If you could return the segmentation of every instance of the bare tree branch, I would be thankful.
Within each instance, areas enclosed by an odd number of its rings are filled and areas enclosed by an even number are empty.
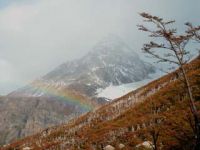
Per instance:
[[[148,28],[143,25],[138,25],[138,29],[148,33],[150,34],[149,36],[155,39],[156,38],[160,40],[164,40],[164,42],[159,44],[155,41],[151,41],[150,43],[144,44],[142,50],[157,59],[158,59],[158,62],[167,62],[175,64],[179,66],[180,70],[179,69],[180,74],[183,78],[183,82],[185,83],[189,98],[190,109],[193,115],[195,122],[195,131],[197,139],[196,140],[196,150],[200,147],[200,119],[198,115],[197,109],[195,105],[191,87],[184,66],[190,59],[189,54],[191,53],[185,49],[190,40],[194,40],[200,43],[200,26],[194,27],[191,23],[187,23],[185,24],[188,28],[185,32],[184,34],[177,34],[177,30],[174,28],[168,27],[168,25],[172,25],[175,21],[173,20],[165,21],[161,18],[156,16],[153,16],[147,13],[144,12],[139,14],[145,19],[145,22],[151,23],[156,26],[153,30]],[[165,50],[164,57],[160,51],[160,50]]]

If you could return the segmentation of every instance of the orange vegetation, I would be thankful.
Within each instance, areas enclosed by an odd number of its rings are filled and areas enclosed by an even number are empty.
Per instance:
[[[71,149],[69,150],[85,149],[89,150],[96,149],[101,149],[107,145],[111,145],[118,149],[118,145],[121,143],[125,145],[124,150],[139,149],[135,146],[145,141],[152,141],[152,134],[159,133],[157,144],[159,149],[178,149],[176,150],[182,149],[189,150],[193,148],[194,144],[194,122],[189,108],[187,91],[185,89],[183,82],[181,82],[176,74],[179,71],[176,71],[150,83],[149,84],[118,99],[92,112],[90,112],[78,118],[73,120],[66,124],[44,130],[43,132],[37,134],[15,142],[2,148],[2,150],[21,149],[25,147],[29,147],[33,149],[43,149],[47,150],[62,149]],[[192,86],[192,91],[194,95],[197,108],[200,110],[200,56],[188,64],[186,68],[189,79]]]

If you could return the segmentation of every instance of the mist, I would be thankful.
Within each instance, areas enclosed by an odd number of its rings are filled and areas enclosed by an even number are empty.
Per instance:
[[[18,0],[17,2],[13,0],[0,0],[0,95],[6,94],[16,89],[25,85],[33,80],[42,76],[64,62],[78,58],[84,55],[101,39],[109,34],[114,34],[119,36],[130,46],[141,55],[140,52],[142,45],[147,39],[146,35],[137,30],[136,24],[142,24],[142,18],[137,14],[141,12],[146,12],[163,17],[167,19],[176,19],[176,25],[180,26],[188,21],[192,22],[195,24],[200,24],[200,0],[194,0],[193,2],[186,0],[114,0],[25,0]]]

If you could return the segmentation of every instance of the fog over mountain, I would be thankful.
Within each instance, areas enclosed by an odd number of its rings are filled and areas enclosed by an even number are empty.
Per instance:
[[[80,93],[88,97],[92,98],[97,97],[99,89],[104,89],[110,86],[118,86],[123,84],[132,83],[143,80],[149,78],[149,74],[155,73],[155,68],[151,65],[141,60],[137,53],[132,49],[119,37],[115,35],[109,35],[102,39],[84,56],[79,59],[74,59],[76,60],[66,62],[57,67],[51,71],[41,78],[36,79],[30,84],[9,94],[9,96],[16,97],[48,97],[52,95],[52,89],[54,93],[62,89],[66,89],[75,91]]]
[[[140,12],[146,11],[156,15],[171,19],[176,19],[178,24],[182,24],[187,21],[190,21],[196,24],[200,21],[194,18],[199,18],[199,10],[200,2],[196,0],[192,3],[186,0],[163,0],[159,1],[151,0],[100,0],[83,0],[85,1],[70,0],[0,0],[0,94],[6,94],[20,87],[22,87],[34,79],[43,75],[64,62],[84,56],[92,47],[96,43],[106,35],[112,33],[119,36],[132,48],[136,51],[140,51],[141,47],[145,40],[145,35],[137,31],[136,25],[142,21],[138,14]]]

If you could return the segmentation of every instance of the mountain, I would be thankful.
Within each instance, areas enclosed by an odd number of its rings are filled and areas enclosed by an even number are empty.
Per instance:
[[[150,65],[142,61],[136,53],[132,49],[128,47],[126,43],[118,37],[110,36],[97,43],[90,52],[83,57],[79,59],[65,63],[59,66],[54,70],[42,77],[32,82],[26,86],[11,93],[4,97],[0,98],[0,112],[1,112],[0,125],[0,144],[4,144],[17,139],[30,135],[50,126],[59,124],[67,121],[82,114],[95,109],[106,102],[104,97],[98,97],[98,89],[105,89],[106,87],[118,85],[140,81],[149,78],[149,74],[154,73],[154,68]]]
[[[70,97],[62,95],[62,97],[9,97],[11,96],[0,97],[0,145],[11,142],[12,141],[35,133],[40,131],[45,128],[55,125],[61,124],[70,120],[71,119],[76,117],[93,109],[98,106],[97,104],[92,102],[84,97],[78,96]]]
[[[151,145],[152,138],[158,135],[158,139],[157,143],[159,148],[166,149],[183,149],[188,150],[193,149],[195,139],[194,134],[193,121],[191,112],[189,108],[188,100],[188,96],[183,83],[177,75],[178,70],[154,81],[107,104],[94,111],[88,113],[70,121],[71,122],[61,125],[46,129],[34,135],[2,147],[2,150],[17,149],[43,149],[47,150],[58,149],[62,150],[66,149],[77,150],[89,149],[94,150],[103,149],[123,149],[127,150],[134,149],[152,149]],[[197,107],[199,112],[200,104],[200,80],[199,76],[200,72],[200,56],[188,64],[184,66],[189,80],[192,86],[192,90]]]
[[[150,65],[142,61],[139,57],[123,40],[116,36],[108,36],[95,45],[93,49],[87,54],[83,57],[79,59],[72,61],[64,63],[40,79],[36,80],[32,84],[25,87],[10,94],[12,96],[34,96],[38,97],[43,96],[49,96],[50,92],[44,92],[52,87],[55,91],[58,89],[67,88],[71,90],[76,91],[86,96],[94,98],[96,97],[98,89],[104,89],[111,85],[119,85],[143,80],[148,78],[149,74],[155,72],[155,69]]]

